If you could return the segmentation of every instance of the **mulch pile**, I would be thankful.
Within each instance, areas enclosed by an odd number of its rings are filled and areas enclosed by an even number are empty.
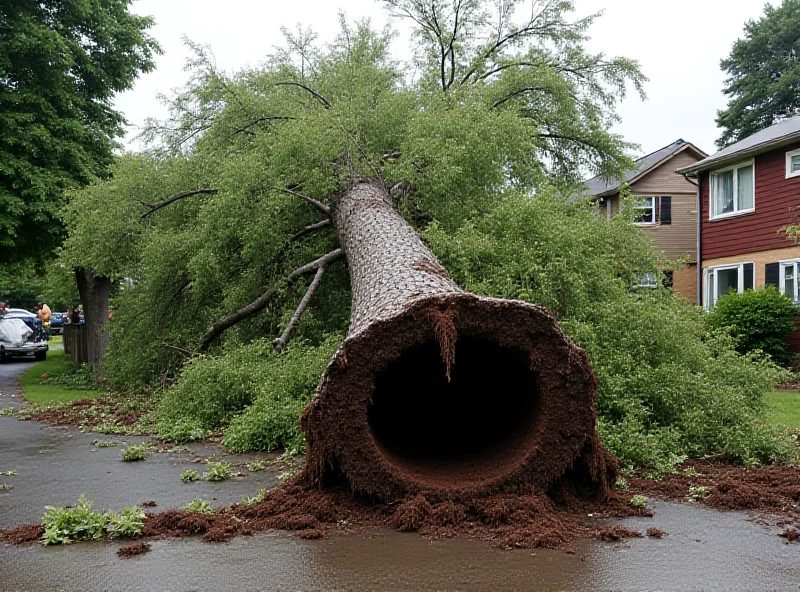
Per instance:
[[[151,550],[151,545],[148,543],[141,542],[143,543],[134,544],[129,546],[125,546],[118,549],[117,555],[122,558],[128,558],[146,553]]]
[[[19,544],[30,543],[38,540],[44,535],[44,530],[42,526],[38,524],[30,524],[12,528],[6,530],[0,531],[0,542],[4,543]]]
[[[588,501],[562,494],[557,502],[548,496],[500,494],[477,499],[471,502],[431,501],[421,493],[393,503],[372,503],[367,499],[353,495],[346,486],[322,491],[288,483],[271,492],[263,502],[250,506],[234,506],[211,515],[195,514],[177,510],[147,516],[143,533],[146,537],[177,537],[201,535],[206,542],[226,542],[235,536],[268,530],[294,531],[302,539],[325,539],[330,531],[360,532],[372,527],[388,526],[400,532],[415,532],[434,538],[446,538],[461,535],[488,542],[500,548],[567,548],[577,538],[594,538],[606,541],[615,541],[644,535],[626,528],[602,523],[603,518],[652,515],[648,510],[631,508],[628,502],[631,495],[615,493],[605,500]]]
[[[800,522],[800,468],[784,466],[760,466],[752,468],[700,461],[686,462],[679,473],[658,481],[643,479],[629,479],[631,490],[651,496],[674,501],[688,501],[691,496],[693,501],[719,510],[755,512],[779,516],[785,519]],[[707,487],[706,493],[692,495],[690,488]]]

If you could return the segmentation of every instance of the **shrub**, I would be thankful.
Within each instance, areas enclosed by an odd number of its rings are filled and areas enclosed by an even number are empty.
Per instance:
[[[790,360],[791,354],[785,339],[796,327],[797,310],[790,297],[784,296],[773,286],[767,286],[754,291],[750,290],[740,294],[734,293],[721,297],[708,317],[709,324],[715,328],[728,330],[736,340],[736,350],[743,354],[759,350],[768,353],[775,362],[786,365]]]

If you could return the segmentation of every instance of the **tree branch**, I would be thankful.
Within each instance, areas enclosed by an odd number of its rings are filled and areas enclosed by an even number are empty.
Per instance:
[[[313,198],[297,192],[290,188],[286,187],[277,187],[279,190],[299,198],[302,199],[316,208],[328,217],[332,215],[329,207],[323,203]]]
[[[211,344],[226,330],[241,321],[263,310],[274,298],[280,286],[274,286],[268,290],[253,302],[218,321],[211,326],[206,332],[196,350],[199,353],[206,351]]]
[[[296,120],[296,117],[280,116],[270,116],[268,117],[262,117],[258,118],[251,122],[243,126],[238,128],[231,133],[222,140],[223,143],[228,140],[237,134],[242,133],[248,130],[252,127],[266,121],[281,121]]]
[[[313,280],[281,336],[273,341],[273,346],[277,354],[281,354],[285,347],[301,317],[320,285],[328,264],[323,264],[317,270]]]
[[[162,202],[153,205],[149,205],[150,210],[141,216],[143,220],[155,212],[175,202],[195,195],[202,194],[214,195],[219,191],[216,189],[198,189],[185,192],[174,196]]]
[[[536,91],[543,91],[547,89],[540,87],[525,87],[513,92],[503,98],[496,101],[492,104],[490,108],[493,109],[498,107],[515,97],[527,92]]]
[[[290,273],[286,280],[290,286],[302,276],[327,266],[336,261],[344,257],[344,253],[343,249],[339,248],[330,252],[316,260],[305,265],[297,269]]]
[[[274,85],[277,86],[295,86],[305,90],[311,94],[323,105],[325,109],[330,109],[331,103],[321,95],[309,87],[297,82],[288,81],[286,82],[279,82]]]
[[[328,218],[317,223],[307,226],[299,231],[291,237],[290,241],[295,241],[305,235],[313,232],[331,225],[331,220]]]

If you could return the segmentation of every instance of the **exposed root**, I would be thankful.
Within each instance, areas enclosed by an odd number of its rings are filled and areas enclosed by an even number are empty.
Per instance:
[[[434,334],[440,346],[442,359],[445,365],[447,381],[451,380],[451,367],[455,362],[455,354],[456,342],[458,338],[457,331],[453,319],[457,316],[457,312],[452,309],[434,309],[430,311],[434,329]]]

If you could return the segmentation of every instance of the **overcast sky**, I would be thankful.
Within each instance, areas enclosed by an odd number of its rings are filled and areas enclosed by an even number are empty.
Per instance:
[[[649,81],[646,86],[647,101],[631,95],[618,107],[622,120],[615,130],[627,139],[640,145],[642,154],[654,151],[681,138],[710,153],[715,151],[714,142],[719,135],[714,122],[717,109],[725,107],[726,101],[721,91],[724,77],[719,68],[719,60],[727,56],[734,41],[742,35],[744,22],[762,15],[764,4],[761,0],[671,0],[665,3],[642,0],[575,0],[579,16],[604,9],[604,15],[589,32],[591,50],[609,55],[621,55],[638,60]],[[369,17],[379,27],[387,22],[387,15],[377,0],[137,0],[133,6],[134,12],[155,16],[156,26],[150,31],[166,52],[157,59],[157,70],[138,79],[134,89],[118,97],[117,104],[131,124],[126,140],[130,148],[137,149],[140,144],[133,140],[146,117],[165,118],[166,111],[156,98],[159,93],[169,94],[171,89],[181,86],[187,78],[183,66],[188,53],[181,40],[182,36],[211,46],[219,69],[232,72],[248,64],[256,65],[282,41],[281,24],[293,28],[298,23],[311,26],[323,41],[331,39],[338,30],[337,12],[342,9],[351,19]],[[401,36],[395,43],[395,55],[403,60],[410,55],[407,36]]]

